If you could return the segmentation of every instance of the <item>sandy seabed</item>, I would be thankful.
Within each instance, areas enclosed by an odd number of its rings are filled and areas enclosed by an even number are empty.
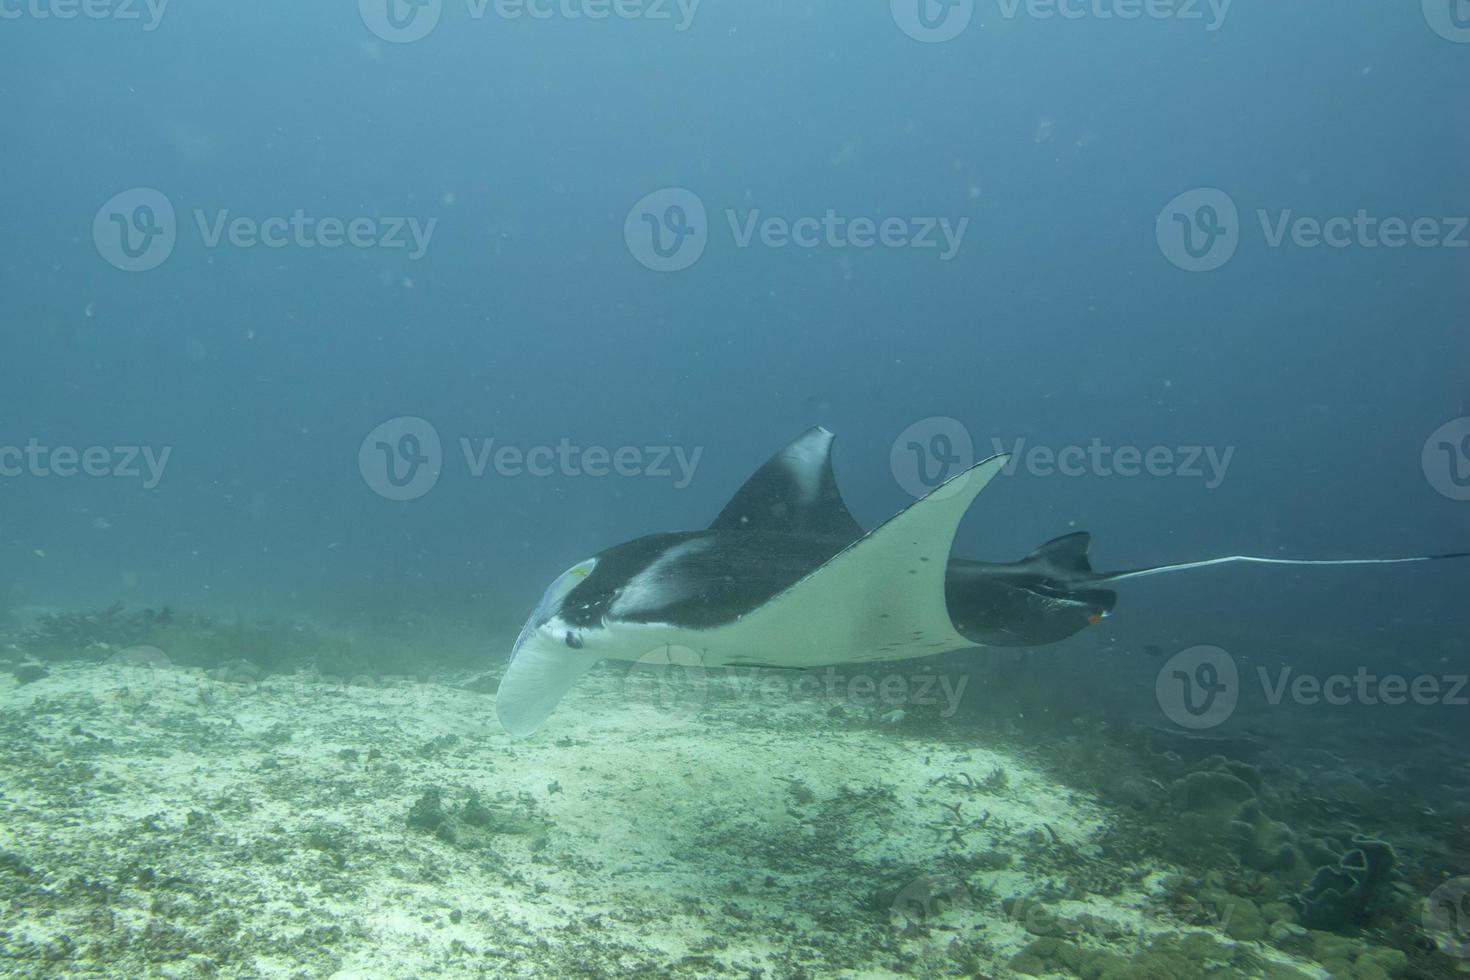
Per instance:
[[[0,968],[4,975],[321,977],[524,976],[1013,976],[1012,958],[1063,918],[1073,941],[1129,955],[1160,936],[1208,932],[1216,949],[1236,945],[1221,932],[1173,922],[1157,900],[1166,866],[1131,864],[1107,809],[1049,778],[1020,754],[962,740],[959,726],[914,730],[870,710],[813,700],[769,702],[702,691],[692,700],[606,666],[588,675],[535,738],[512,741],[493,719],[494,677],[459,676],[348,685],[304,674],[250,679],[117,660],[109,664],[60,666],[29,684],[0,680]],[[1266,967],[1324,973],[1259,944],[1248,944]]]

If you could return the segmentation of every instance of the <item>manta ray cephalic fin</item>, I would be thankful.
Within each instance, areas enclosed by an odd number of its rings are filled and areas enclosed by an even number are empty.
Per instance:
[[[573,685],[597,663],[597,659],[562,644],[546,642],[542,636],[533,633],[517,650],[500,683],[495,704],[498,720],[508,733],[517,737],[529,736],[538,729]]]

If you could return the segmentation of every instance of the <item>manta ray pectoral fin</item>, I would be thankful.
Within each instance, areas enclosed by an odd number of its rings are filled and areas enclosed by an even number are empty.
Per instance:
[[[597,662],[597,658],[563,643],[550,642],[540,633],[533,633],[519,642],[499,686],[496,698],[496,715],[507,732],[516,737],[530,736],[539,728],[575,682]]]
[[[709,530],[771,531],[828,537],[850,542],[860,538],[863,532],[847,508],[837,487],[831,461],[832,432],[817,426],[809,429],[775,454],[743,484],[710,526]]]
[[[741,649],[783,652],[772,659],[800,666],[921,656],[977,645],[957,631],[946,606],[946,569],[957,526],[975,498],[1004,465],[1007,457],[995,456],[959,474],[861,538],[759,608],[725,629]]]

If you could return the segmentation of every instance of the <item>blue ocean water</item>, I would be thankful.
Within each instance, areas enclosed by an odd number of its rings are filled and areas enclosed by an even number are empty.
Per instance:
[[[894,0],[893,4],[415,0],[226,5],[0,2],[5,237],[0,242],[0,610],[126,607],[332,618],[415,616],[450,622],[495,667],[550,579],[593,552],[652,531],[703,527],[761,461],[812,424],[835,431],[837,479],[858,520],[872,527],[961,463],[1011,449],[1022,464],[987,490],[961,528],[955,553],[1007,561],[1066,531],[1091,530],[1099,569],[1235,554],[1335,558],[1433,554],[1470,547],[1469,135],[1460,96],[1470,69],[1470,13],[1463,0],[1387,5]],[[1438,563],[1395,568],[1212,570],[1128,585],[1114,618],[1033,661],[1066,711],[1104,690],[1119,715],[1157,720],[1153,661],[1137,651],[1217,644],[1251,665],[1291,657],[1298,668],[1465,672],[1466,567]],[[1465,733],[1464,709],[1439,704],[1433,729],[1447,743]],[[1419,722],[1379,712],[1366,728],[1402,733]]]
[[[502,17],[449,3],[429,35],[409,44],[382,40],[352,6],[165,7],[160,18],[44,19],[24,7],[7,24],[7,212],[15,230],[5,251],[7,443],[172,446],[165,479],[150,493],[131,480],[6,479],[8,573],[43,593],[110,595],[128,570],[148,596],[432,579],[448,587],[493,583],[534,600],[536,584],[588,549],[655,526],[700,524],[758,461],[811,423],[836,431],[847,496],[869,520],[906,500],[883,461],[896,434],[923,417],[957,417],[978,441],[1237,446],[1229,478],[1213,492],[1190,480],[1031,480],[994,502],[1008,518],[967,527],[967,539],[1003,555],[1026,549],[1066,520],[1093,528],[1124,563],[1259,548],[1315,553],[1447,550],[1465,515],[1424,483],[1418,451],[1465,398],[1464,252],[1453,248],[1270,248],[1253,212],[1442,219],[1470,211],[1460,171],[1468,139],[1452,101],[1466,49],[1435,35],[1419,12],[1313,3],[1184,19],[1046,18],[982,7],[953,41],[917,43],[886,12],[820,4],[699,5],[683,31],[681,18]],[[705,446],[696,481],[679,493],[661,479],[472,479],[454,449],[460,438],[553,446],[563,436],[579,444]],[[829,210],[848,217],[969,220],[958,255],[944,262],[935,248],[739,246],[729,219],[822,217]],[[199,223],[292,216],[436,221],[427,250],[393,247],[209,246]],[[408,414],[431,420],[447,447],[445,479],[412,508],[367,492],[355,462],[360,440],[382,420]],[[1174,196],[1201,186],[1226,190],[1245,215],[1242,247],[1223,269],[1191,275],[1162,258],[1154,219]],[[710,244],[688,270],[655,274],[630,255],[622,225],[634,203],[666,186],[691,189],[709,211]],[[92,220],[110,197],[137,187],[158,189],[175,207],[179,238],[167,260],[147,273],[123,273],[98,254]]]

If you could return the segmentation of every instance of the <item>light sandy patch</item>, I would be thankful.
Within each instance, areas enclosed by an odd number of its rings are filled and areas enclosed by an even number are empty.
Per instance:
[[[1128,952],[1151,936],[1180,930],[1153,900],[1164,868],[1110,861],[1099,843],[1110,832],[1109,812],[1022,758],[963,740],[955,730],[905,731],[878,714],[818,702],[757,702],[719,694],[667,710],[625,683],[621,667],[594,670],[532,739],[513,741],[494,723],[493,696],[464,686],[469,677],[348,685],[304,675],[229,684],[196,672],[68,665],[31,684],[0,686],[0,884],[9,912],[0,932],[7,963],[21,974],[415,977],[419,976],[786,975],[1009,974],[1007,962],[1058,917],[1103,922],[1075,940]],[[1066,881],[1098,882],[1098,892],[1069,895]],[[440,811],[424,801],[437,787]]]

